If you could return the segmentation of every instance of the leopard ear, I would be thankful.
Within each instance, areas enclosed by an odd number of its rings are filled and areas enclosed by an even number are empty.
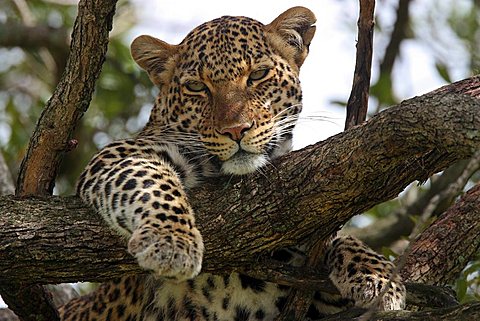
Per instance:
[[[147,71],[152,81],[155,85],[159,85],[163,82],[161,80],[161,75],[164,71],[168,70],[171,63],[174,63],[174,58],[177,51],[177,46],[169,44],[156,38],[147,35],[143,35],[136,38],[131,45],[131,53],[133,58],[140,67]]]
[[[289,9],[280,15],[272,22],[264,27],[270,39],[280,55],[292,62],[299,68],[301,67],[308,53],[308,49],[315,32],[316,28],[313,24],[316,22],[316,18],[312,11],[304,7],[297,6]]]

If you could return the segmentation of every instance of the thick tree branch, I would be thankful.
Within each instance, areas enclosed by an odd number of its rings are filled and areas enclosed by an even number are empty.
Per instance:
[[[43,59],[45,53],[42,49],[46,48],[50,54],[54,58],[55,66],[55,79],[59,81],[61,74],[65,68],[69,53],[68,45],[69,41],[69,37],[66,28],[53,28],[47,25],[40,24],[32,26],[13,22],[8,23],[0,23],[0,47],[19,47],[28,51],[41,54],[40,55]]]
[[[45,287],[52,295],[53,303],[55,307],[59,307],[74,298],[80,295],[73,289],[72,285],[68,284],[62,284],[58,285],[49,285]],[[5,308],[0,308],[0,321],[19,321],[18,317],[14,314],[12,310]]]
[[[480,100],[457,92],[467,92],[475,96],[480,92],[480,76],[444,87],[432,93],[406,101],[379,114],[366,123],[315,145],[287,155],[265,170],[266,175],[254,175],[233,180],[230,186],[225,186],[224,180],[213,180],[191,193],[190,200],[197,212],[197,220],[206,242],[204,271],[223,272],[235,269],[255,275],[255,270],[259,270],[258,256],[279,247],[297,243],[308,238],[325,239],[352,216],[362,212],[376,204],[394,197],[415,179],[423,181],[434,173],[461,159],[469,157],[480,147]],[[109,278],[138,270],[133,260],[125,250],[125,242],[106,228],[98,216],[87,208],[76,198],[19,199],[4,196],[0,201],[0,211],[5,214],[0,217],[0,275],[10,281],[54,283],[81,280],[96,280]]]

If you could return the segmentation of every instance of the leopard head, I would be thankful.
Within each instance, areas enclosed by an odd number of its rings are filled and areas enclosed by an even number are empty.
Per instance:
[[[286,11],[267,25],[246,17],[225,16],[200,25],[191,31],[179,45],[172,45],[149,36],[140,36],[133,41],[131,48],[133,58],[148,74],[153,83],[159,88],[160,92],[147,127],[154,128],[166,128],[177,133],[174,137],[181,137],[178,133],[185,133],[189,137],[198,137],[205,149],[218,160],[224,173],[241,175],[255,171],[271,159],[279,156],[290,150],[292,131],[301,108],[302,93],[298,76],[300,68],[308,53],[308,48],[315,32],[315,15],[304,7],[295,7]]]

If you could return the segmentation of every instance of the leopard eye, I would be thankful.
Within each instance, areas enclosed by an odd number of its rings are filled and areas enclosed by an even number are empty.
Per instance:
[[[268,74],[270,70],[271,69],[266,68],[264,69],[260,69],[252,72],[249,77],[248,80],[250,83],[254,81],[258,81],[264,79]]]
[[[190,81],[185,84],[186,89],[192,92],[201,92],[206,90],[207,88],[207,86],[203,83],[199,81]]]

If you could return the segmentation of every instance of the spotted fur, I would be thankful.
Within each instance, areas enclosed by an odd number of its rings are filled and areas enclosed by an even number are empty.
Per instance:
[[[235,273],[225,276],[200,273],[204,248],[201,234],[196,227],[194,215],[187,196],[191,187],[198,186],[205,177],[224,175],[242,175],[254,172],[291,148],[292,131],[301,108],[302,94],[298,75],[315,31],[313,12],[301,7],[294,7],[283,13],[267,26],[251,18],[224,16],[196,27],[179,45],[171,45],[150,36],[141,36],[134,40],[131,49],[133,58],[149,75],[159,92],[148,123],[136,138],[114,142],[103,148],[90,162],[78,181],[77,194],[101,214],[111,227],[127,238],[129,251],[144,269],[151,271],[150,275],[125,277],[105,284],[89,295],[73,300],[61,309],[62,320],[123,320],[128,321],[175,320],[273,320],[283,309],[290,289]],[[331,271],[330,277],[342,293],[341,297],[317,292],[308,314],[312,319],[353,306],[368,307],[389,283],[394,266],[357,240],[348,237],[335,239],[327,251],[325,262]],[[384,309],[400,309],[404,307],[405,289],[399,278],[394,277],[379,308]],[[279,250],[273,258],[295,265],[303,264],[305,257],[298,248]]]

